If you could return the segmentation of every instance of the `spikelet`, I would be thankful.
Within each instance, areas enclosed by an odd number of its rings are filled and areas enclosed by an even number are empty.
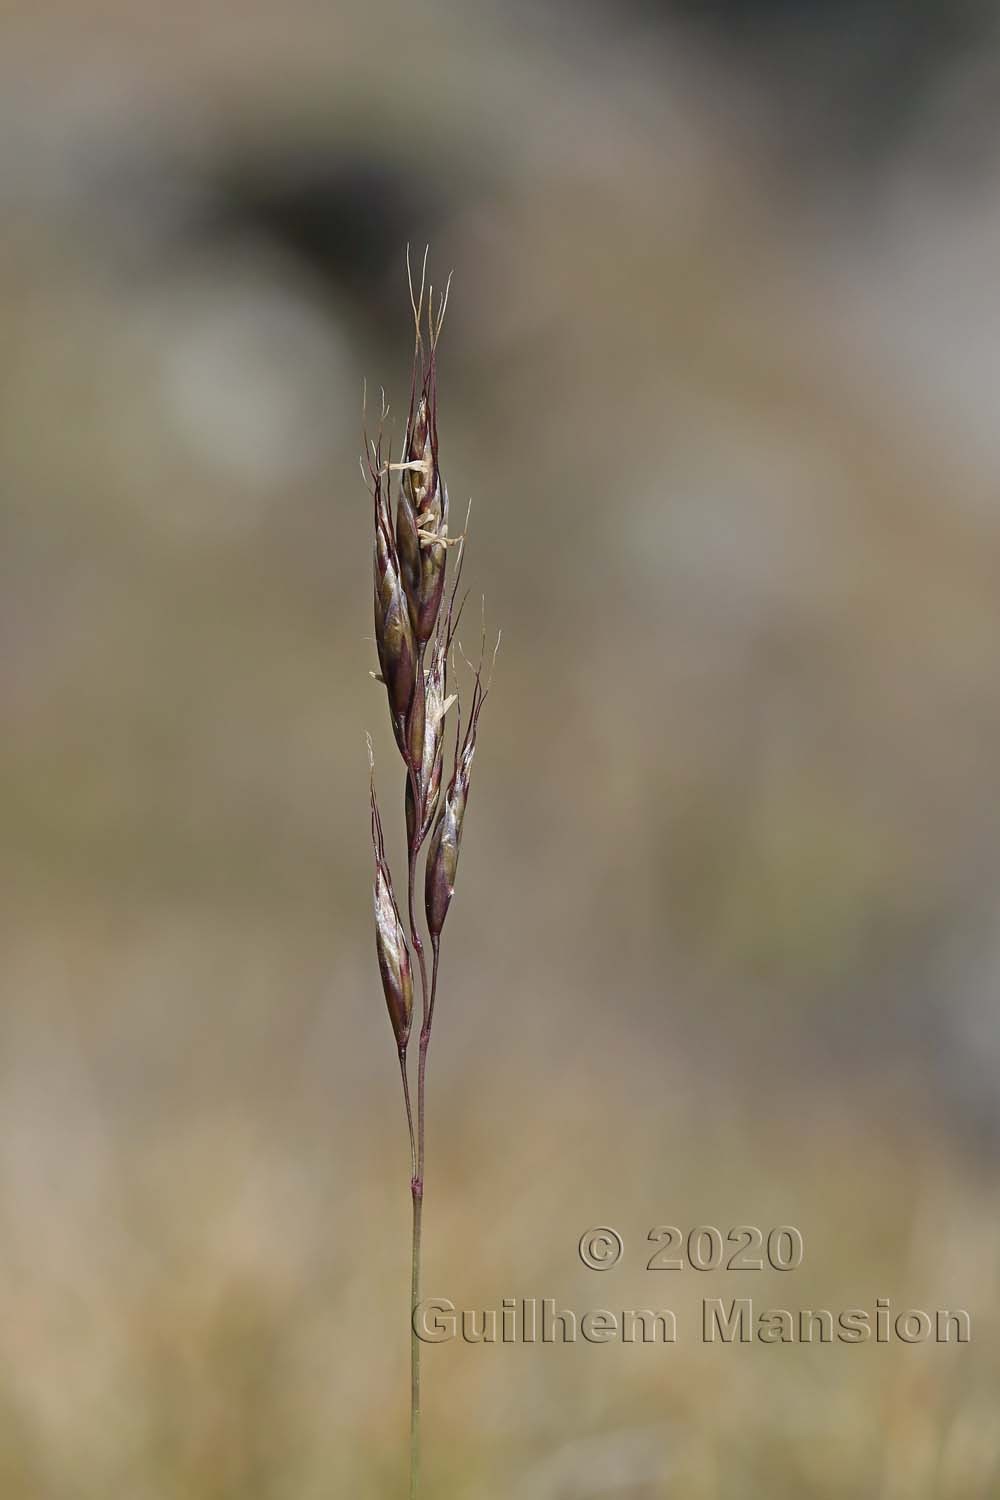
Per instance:
[[[427,313],[429,351],[425,352],[422,330],[424,283],[422,278],[419,296],[413,303],[416,330],[410,410],[402,462],[397,466],[403,473],[396,513],[396,534],[401,576],[408,603],[414,638],[423,647],[434,635],[444,591],[448,548],[448,494],[439,467],[437,416],[436,351],[447,304],[448,285],[440,298],[436,317],[433,310],[433,290],[429,295]]]
[[[386,474],[381,462],[380,442],[374,449],[374,462],[369,462],[375,515],[374,561],[374,604],[375,636],[382,679],[387,689],[391,718],[397,743],[401,744],[415,689],[418,670],[417,656],[407,602],[401,579],[399,562],[385,482]]]
[[[404,1055],[408,1044],[413,1010],[413,985],[409,951],[393,889],[391,876],[385,855],[383,831],[375,793],[373,759],[369,742],[369,754],[372,762],[371,795],[372,838],[375,856],[374,901],[377,958],[389,1017],[400,1055]]]
[[[440,618],[434,641],[430,645],[429,661],[422,675],[423,704],[421,717],[422,751],[420,760],[415,762],[417,777],[407,776],[405,790],[406,823],[408,839],[412,844],[418,827],[412,788],[415,779],[421,795],[422,807],[417,844],[421,845],[429,831],[439,804],[443,769],[445,716],[457,697],[447,692],[448,652],[451,636],[452,605]]]
[[[445,718],[449,708],[456,702],[456,695],[447,695],[447,638],[444,632],[439,631],[431,661],[426,673],[426,721],[421,781],[424,792],[424,811],[422,837],[426,835],[437,811],[440,796],[443,762]]]
[[[469,719],[464,736],[456,738],[454,770],[444,797],[444,802],[430,837],[425,876],[425,906],[428,929],[434,943],[438,942],[454,894],[461,841],[470,785],[472,761],[475,753],[479,718],[486,694],[482,685],[481,669],[476,674]]]

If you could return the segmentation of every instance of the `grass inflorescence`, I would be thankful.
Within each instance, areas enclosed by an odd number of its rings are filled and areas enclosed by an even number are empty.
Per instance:
[[[425,1177],[425,1103],[427,1060],[438,988],[442,934],[453,897],[481,711],[487,694],[482,657],[475,669],[467,713],[449,683],[455,668],[456,631],[463,608],[458,599],[467,527],[460,537],[450,537],[448,491],[439,465],[437,353],[451,279],[435,303],[433,288],[427,284],[425,253],[418,292],[410,281],[415,337],[411,394],[401,456],[395,462],[385,436],[387,410],[384,403],[377,437],[365,436],[364,469],[374,504],[374,611],[379,670],[374,676],[385,688],[393,736],[404,767],[404,815],[407,861],[405,923],[388,866],[370,742],[372,835],[375,855],[374,901],[378,965],[399,1060],[411,1158],[412,1240],[411,1303],[411,1421],[410,1496],[418,1494],[420,1459],[420,1342],[412,1322],[421,1286],[421,1235]],[[410,1052],[414,1006],[414,968],[418,974],[421,1006],[416,1069],[416,1108],[412,1096]],[[421,881],[430,964],[417,913]]]

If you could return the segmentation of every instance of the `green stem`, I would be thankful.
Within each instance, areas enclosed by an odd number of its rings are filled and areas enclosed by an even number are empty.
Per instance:
[[[413,1246],[411,1292],[411,1475],[410,1500],[417,1500],[417,1492],[420,1450],[420,1341],[416,1333],[416,1310],[420,1300],[422,1213],[423,1204],[425,1167],[425,1093],[427,1054],[436,995],[439,960],[438,938],[433,940],[433,968],[427,1006],[419,1040],[418,1082],[416,1132],[416,1172],[412,1183],[413,1209]]]
[[[400,1049],[399,1058],[411,1157],[411,1193],[413,1213],[411,1275],[411,1445],[410,1468],[410,1500],[416,1500],[419,1474],[420,1424],[420,1342],[415,1329],[415,1313],[420,1297],[421,1221],[422,1191],[418,1191],[418,1146],[415,1131],[410,1088],[406,1062],[406,1047]]]
[[[411,1274],[411,1389],[410,1462],[410,1500],[417,1500],[419,1483],[421,1436],[420,1428],[421,1410],[420,1377],[420,1341],[416,1329],[416,1314],[420,1299],[421,1266],[422,1206],[422,1186],[415,1177],[412,1186],[412,1251]]]
[[[417,1176],[417,1150],[414,1129],[414,1123],[409,1082],[406,1061],[406,1050],[405,1045],[399,1052],[400,1067],[411,1158],[411,1180]]]
[[[407,768],[412,788],[416,822],[414,838],[409,850],[407,903],[411,944],[417,956],[421,983],[422,1019],[420,1041],[420,1058],[415,1139],[409,1100],[409,1085],[404,1063],[403,1076],[410,1133],[412,1172],[411,1178],[412,1228],[410,1330],[411,1344],[410,1457],[410,1500],[418,1500],[421,1446],[420,1358],[421,1343],[416,1330],[416,1316],[420,1298],[421,1274],[423,1183],[424,1167],[424,1113],[423,1084],[428,1018],[433,999],[429,987],[424,950],[415,913],[415,894],[420,837],[420,825],[423,813],[415,767],[407,757]]]

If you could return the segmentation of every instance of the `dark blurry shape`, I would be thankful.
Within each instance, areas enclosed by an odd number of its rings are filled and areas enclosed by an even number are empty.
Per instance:
[[[330,154],[312,148],[222,165],[212,189],[213,206],[207,225],[216,236],[262,236],[299,257],[311,271],[337,291],[347,291],[365,301],[380,302],[381,289],[391,275],[397,279],[402,246],[428,239],[432,223],[441,223],[442,205],[421,179],[419,192],[401,160],[390,164],[358,155]]]
[[[783,125],[792,119],[801,132],[785,142],[794,152],[845,158],[855,166],[891,154],[921,122],[954,64],[996,32],[996,9],[985,0],[794,0],[631,0],[634,12],[665,21],[680,20],[713,49],[728,52],[760,75]]]
[[[724,37],[768,37],[773,40],[777,33],[804,34],[821,30],[842,36],[850,27],[866,33],[892,33],[899,43],[912,31],[945,39],[950,35],[961,39],[970,25],[986,19],[991,12],[984,0],[874,0],[633,0],[638,9],[658,16],[680,15],[720,31]]]

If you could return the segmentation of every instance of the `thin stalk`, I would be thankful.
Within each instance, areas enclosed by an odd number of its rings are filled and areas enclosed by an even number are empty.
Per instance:
[[[404,1065],[403,1075],[410,1135],[412,1172],[411,1181],[412,1214],[410,1328],[411,1366],[410,1430],[410,1500],[418,1500],[421,1446],[421,1343],[416,1330],[416,1316],[421,1294],[422,1250],[422,1215],[424,1184],[424,1106],[422,1084],[426,1048],[425,1035],[434,995],[429,990],[423,944],[415,914],[415,894],[423,812],[416,769],[408,753],[406,760],[415,809],[414,836],[408,852],[408,894],[407,905],[411,944],[417,956],[421,982],[422,1022],[421,1026],[418,1094],[415,1139],[410,1103],[409,1084]],[[422,670],[422,653],[418,669]]]
[[[410,1477],[409,1492],[410,1500],[417,1500],[419,1484],[421,1442],[420,1341],[416,1331],[416,1309],[420,1300],[422,1220],[422,1187],[415,1176],[411,1184],[412,1210],[411,1310],[411,1416],[410,1439]]]
[[[438,976],[440,956],[440,937],[432,937],[432,971],[430,999],[426,1028],[429,1036],[432,1024],[438,984]]]
[[[411,1177],[415,1177],[417,1170],[417,1160],[414,1124],[409,1081],[406,1063],[406,1047],[400,1049],[399,1058],[411,1157]]]
[[[418,829],[414,846],[410,851],[408,874],[408,915],[411,943],[417,955],[421,981],[422,1003],[422,1032],[427,1026],[430,1003],[423,943],[416,923],[414,902],[417,871],[416,867],[420,844],[420,836]]]
[[[425,1100],[427,1055],[430,1038],[437,984],[439,952],[439,943],[433,941],[433,967],[429,1003],[425,1011],[419,1042],[417,1109],[417,1148],[418,1176],[422,1183],[424,1172],[425,1130]]]
[[[410,1500],[416,1500],[419,1478],[420,1440],[420,1343],[415,1330],[415,1311],[420,1299],[421,1227],[422,1192],[418,1193],[418,1151],[406,1058],[406,1047],[399,1050],[399,1058],[411,1159],[412,1238],[411,1273],[411,1436],[410,1471]]]
[[[411,1277],[411,1461],[410,1500],[417,1500],[420,1448],[420,1342],[415,1330],[415,1312],[420,1300],[422,1213],[424,1190],[425,1150],[425,1093],[427,1054],[436,995],[439,955],[439,943],[433,939],[433,967],[429,996],[425,988],[424,996],[426,1001],[419,1043],[416,1143],[416,1169],[413,1181],[413,1247]]]

